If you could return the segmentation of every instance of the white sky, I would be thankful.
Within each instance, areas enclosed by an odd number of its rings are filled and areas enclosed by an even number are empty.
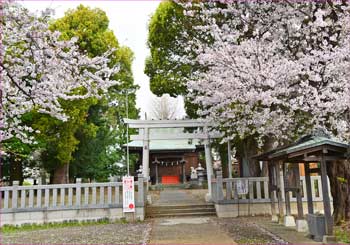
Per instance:
[[[151,110],[150,107],[155,96],[151,92],[149,86],[149,77],[144,74],[145,59],[149,54],[149,50],[146,45],[148,32],[147,27],[150,17],[154,13],[160,2],[161,1],[76,1],[37,1],[19,0],[17,1],[33,12],[43,10],[49,7],[55,9],[55,18],[61,18],[68,9],[76,8],[80,4],[93,8],[97,7],[105,11],[110,21],[109,28],[113,30],[120,44],[130,47],[134,53],[135,58],[132,65],[135,83],[141,87],[137,92],[137,107],[141,109],[140,115],[143,119],[145,111],[148,115]],[[183,103],[181,97],[179,100],[180,114],[184,114]]]

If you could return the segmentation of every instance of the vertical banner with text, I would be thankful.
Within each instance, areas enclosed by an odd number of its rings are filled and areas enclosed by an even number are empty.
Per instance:
[[[123,184],[123,212],[135,212],[135,208],[134,189],[134,177],[132,176],[124,176],[122,180]]]

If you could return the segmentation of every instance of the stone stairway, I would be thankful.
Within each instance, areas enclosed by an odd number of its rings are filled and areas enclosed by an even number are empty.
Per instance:
[[[195,216],[214,216],[216,215],[215,206],[212,204],[180,204],[172,205],[168,204],[170,205],[160,205],[148,206],[146,209],[146,216],[150,218],[163,217],[174,217]]]

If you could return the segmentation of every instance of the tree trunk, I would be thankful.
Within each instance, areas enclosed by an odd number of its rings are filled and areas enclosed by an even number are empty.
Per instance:
[[[228,177],[228,159],[227,148],[227,144],[228,143],[219,145],[218,150],[220,155],[221,165],[224,179]]]
[[[19,184],[22,185],[23,183],[23,174],[22,163],[20,159],[16,159],[16,157],[15,156],[11,156],[10,167],[10,185],[12,185],[13,181],[19,181]]]
[[[350,161],[337,161],[335,162],[327,162],[327,172],[330,182],[330,186],[331,192],[333,199],[333,206],[334,210],[333,215],[335,224],[339,224],[343,220],[350,220]]]
[[[240,160],[241,168],[241,173],[242,177],[259,177],[261,174],[261,170],[259,162],[251,157],[255,155],[258,153],[258,149],[256,141],[253,137],[248,137],[242,141],[242,146],[240,156],[241,162]]]
[[[54,171],[53,184],[64,184],[69,183],[69,163],[65,163],[67,164],[59,164],[57,168]]]
[[[274,137],[266,137],[264,142],[265,142],[262,148],[262,152],[266,152],[270,151],[274,149],[274,145],[275,141],[276,141]],[[268,175],[268,162],[264,161],[263,164],[261,172],[261,176],[263,177],[267,177]]]

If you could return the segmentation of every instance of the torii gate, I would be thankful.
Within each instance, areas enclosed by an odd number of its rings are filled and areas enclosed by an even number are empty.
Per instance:
[[[212,126],[207,122],[203,120],[145,120],[123,119],[130,129],[131,128],[143,129],[143,134],[140,130],[138,135],[131,135],[130,138],[132,140],[143,140],[143,160],[142,158],[143,174],[146,179],[150,178],[149,177],[149,144],[150,140],[165,140],[190,139],[197,139],[204,140],[206,165],[209,195],[211,195],[211,178],[213,174],[212,157],[211,159],[210,138],[220,138],[221,134],[209,132],[208,127]],[[150,136],[149,130],[153,128],[198,128],[201,132],[176,134],[166,133],[162,133]]]

